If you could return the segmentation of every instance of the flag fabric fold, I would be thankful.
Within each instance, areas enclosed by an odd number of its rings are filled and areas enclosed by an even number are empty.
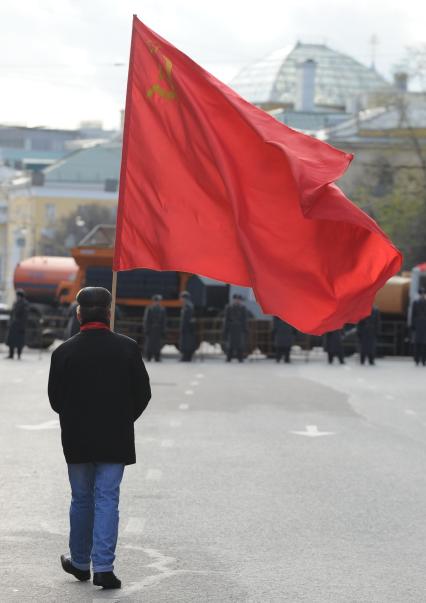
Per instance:
[[[264,312],[278,316],[303,332],[318,334],[355,322],[369,314],[376,292],[401,267],[401,254],[373,220],[347,199],[335,183],[345,172],[353,156],[318,140],[292,130],[243,99],[134,17],[127,94],[114,265],[116,271],[138,268],[185,271],[252,288]]]

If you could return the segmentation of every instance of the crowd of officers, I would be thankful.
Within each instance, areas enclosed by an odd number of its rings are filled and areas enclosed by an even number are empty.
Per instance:
[[[240,362],[244,361],[248,336],[249,313],[240,294],[234,294],[231,303],[226,306],[223,323],[223,345],[226,355],[226,361],[230,362],[234,358]],[[167,319],[166,310],[161,304],[162,296],[158,294],[153,296],[151,305],[147,307],[143,317],[144,335],[144,356],[149,362],[153,359],[157,362],[161,360],[161,351],[166,338]],[[15,302],[12,309],[6,341],[9,351],[7,358],[13,359],[16,351],[19,360],[25,343],[25,335],[28,318],[29,305],[22,290],[17,290]],[[194,306],[189,293],[185,291],[180,294],[182,304],[179,328],[179,349],[182,362],[190,362],[198,346]],[[420,289],[418,299],[413,302],[411,324],[413,339],[414,362],[418,365],[426,366],[426,289]],[[380,321],[379,309],[373,307],[371,314],[359,322],[356,327],[359,346],[361,364],[369,363],[374,366]],[[274,348],[276,361],[289,363],[296,332],[294,328],[275,316],[272,323],[272,343]],[[328,363],[332,364],[335,358],[341,365],[345,363],[343,344],[347,331],[337,330],[327,333],[324,337],[324,348],[327,354]],[[70,316],[66,336],[70,337],[79,331],[79,324],[76,317],[76,304],[70,308]]]
[[[240,362],[244,362],[248,330],[249,313],[240,294],[234,294],[231,303],[226,306],[223,321],[223,345],[226,355],[226,361],[230,362],[234,358]],[[166,310],[161,305],[161,295],[155,295],[151,306],[147,308],[144,317],[144,326],[145,342],[144,351],[146,359],[159,361],[162,347],[166,334]],[[377,350],[377,340],[380,324],[380,314],[377,308],[373,307],[371,314],[359,322],[355,328],[359,343],[360,361],[362,365],[367,363],[374,366]],[[183,303],[181,312],[180,323],[179,349],[181,353],[181,361],[190,362],[197,347],[194,307],[189,292],[182,292],[181,297]],[[412,316],[412,324],[415,365],[426,365],[426,291],[421,289],[419,298],[413,303]],[[296,331],[293,327],[279,318],[274,316],[272,323],[272,340],[276,362],[290,363],[291,349],[294,343]],[[344,364],[344,338],[353,331],[335,330],[324,335],[324,348],[327,354],[328,363],[333,364],[335,357],[340,364]]]

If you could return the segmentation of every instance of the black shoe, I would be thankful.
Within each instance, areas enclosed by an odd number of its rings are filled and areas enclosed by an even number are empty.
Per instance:
[[[100,586],[106,589],[121,589],[121,580],[118,579],[112,571],[109,572],[102,572],[94,573],[93,580],[93,584],[96,586]]]
[[[91,575],[89,570],[81,570],[72,565],[71,560],[63,555],[62,554],[60,558],[62,567],[66,573],[68,573],[72,575],[81,581],[86,581],[90,579]]]

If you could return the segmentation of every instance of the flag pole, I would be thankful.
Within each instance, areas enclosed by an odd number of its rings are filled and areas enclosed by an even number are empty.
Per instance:
[[[128,131],[130,123],[131,93],[133,66],[132,62],[133,52],[135,22],[137,17],[134,13],[133,17],[131,43],[129,61],[125,113],[124,118],[122,155],[120,172],[118,205],[116,223],[116,232],[114,244],[114,253],[113,268],[115,264],[115,260],[118,256],[117,249],[117,231],[119,234],[118,239],[120,248],[121,244],[121,230],[122,212],[124,201],[125,180],[127,157],[127,149]],[[111,306],[110,329],[114,332],[115,322],[116,296],[117,286],[117,271],[113,269],[112,276],[112,301]]]
[[[116,301],[117,279],[117,271],[113,271],[112,276],[112,301],[111,306],[110,327],[111,331],[114,331],[115,323],[115,317]]]

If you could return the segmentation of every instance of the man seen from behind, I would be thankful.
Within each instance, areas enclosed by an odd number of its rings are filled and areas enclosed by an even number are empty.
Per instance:
[[[134,423],[145,409],[151,397],[150,383],[138,346],[134,340],[110,331],[111,293],[102,287],[86,287],[77,294],[77,316],[81,325],[80,332],[61,344],[52,354],[48,388],[50,404],[60,417],[62,445],[67,464],[72,496],[70,514],[69,556],[61,555],[61,563],[64,571],[82,581],[91,579],[90,565],[94,566],[93,584],[105,588],[121,588],[121,582],[113,572],[118,530],[119,491],[125,465],[135,464]]]

